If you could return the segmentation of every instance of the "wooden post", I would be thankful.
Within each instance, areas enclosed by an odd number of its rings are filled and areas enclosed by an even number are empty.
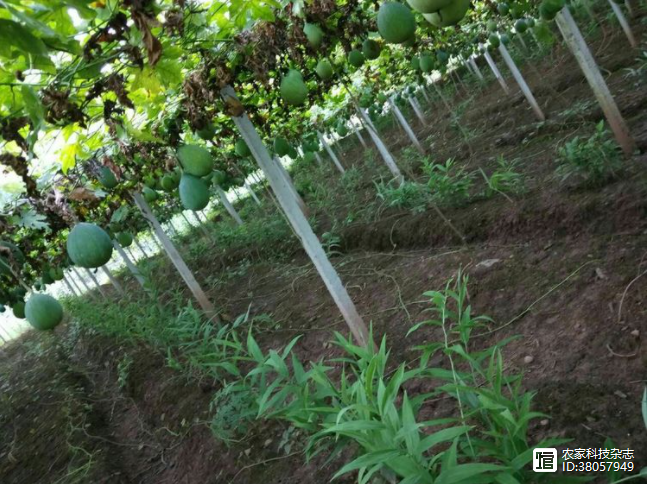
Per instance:
[[[389,102],[395,115],[411,141],[420,153],[420,154],[425,155],[426,151],[425,150],[417,138],[410,126],[394,101],[393,97],[389,97]]]
[[[106,265],[102,266],[101,267],[101,268],[104,273],[108,278],[111,283],[115,289],[120,295],[124,295],[125,293],[123,288],[116,278],[114,276],[110,270]]]
[[[392,116],[393,124],[396,128],[397,126],[399,130],[402,131],[407,134],[407,133],[404,128],[399,121],[394,110],[390,108],[389,112],[390,112]]]
[[[187,225],[191,228],[195,227],[190,223],[189,219],[185,216],[184,212],[180,212],[180,213],[182,217],[185,221]],[[175,227],[174,228],[175,230]],[[178,232],[177,233],[178,235]]]
[[[132,247],[129,247],[125,248],[126,251],[130,257],[132,261],[137,262],[137,258],[133,252],[131,248]]]
[[[484,81],[484,77],[481,72],[475,61],[475,59],[471,56],[469,59],[469,64],[473,69],[476,75],[480,81]]]
[[[497,66],[493,60],[487,48],[485,48],[484,56],[489,66],[505,93],[509,95],[509,89],[500,72]]]
[[[227,197],[226,193],[222,189],[220,186],[216,185],[216,190],[222,205],[224,206],[231,217],[235,220],[238,225],[243,225],[243,221],[236,210]]]
[[[503,43],[500,43],[498,48],[500,53],[513,76],[527,100],[539,120],[543,121],[545,120],[545,116],[526,82],[515,63],[511,57],[507,49]]]
[[[149,257],[147,253],[137,239],[137,238],[134,237],[134,241],[139,250],[141,251],[145,258],[147,258]]]
[[[626,156],[630,157],[636,149],[636,144],[625,121],[622,116],[590,51],[568,8],[564,7],[555,18],[557,24],[567,44],[577,61],[603,111],[616,139]]]
[[[421,123],[424,127],[427,126],[427,123],[424,116],[414,99],[410,96],[408,96],[408,100],[415,114]]]
[[[127,267],[132,274],[140,285],[144,288],[145,284],[144,278],[135,265],[128,256],[122,247],[113,239],[113,245],[125,263]]]
[[[367,130],[370,135],[383,159],[393,176],[401,182],[403,181],[403,177],[394,159],[381,139],[375,127],[366,112],[361,108],[357,106],[357,110],[365,124]]]
[[[254,191],[251,187],[247,182],[248,181],[244,181],[244,186],[247,190],[250,195],[256,203],[257,205],[261,205],[261,203],[259,199]]]
[[[196,220],[200,229],[204,236],[213,241],[212,236],[208,229],[207,228],[203,223],[203,222],[198,215],[196,211],[191,211],[192,214]]]
[[[423,95],[427,103],[430,104],[431,102],[431,100],[425,87],[421,87],[420,91]]]
[[[85,288],[88,293],[91,294],[91,290],[81,275],[76,269],[76,267],[72,266],[71,265],[71,269],[74,274],[75,274],[77,279],[80,280],[80,281]]]
[[[69,280],[76,290],[79,296],[83,295],[83,292],[80,286],[71,274],[70,273]],[[70,272],[72,272],[71,268],[70,266]]]
[[[637,45],[637,43],[631,28],[622,10],[619,5],[612,0],[608,0],[608,1],[616,16],[630,44],[634,49]]]
[[[334,152],[331,147],[326,141],[324,137],[320,131],[318,131],[318,137],[321,143],[322,144],[337,168],[341,174],[345,174],[345,170]]]
[[[352,124],[354,131],[357,137],[362,145],[364,149],[368,149],[368,147],[360,131],[356,125],[357,124]]]
[[[180,232],[175,226],[173,223],[171,217],[168,221],[169,226],[175,237],[180,237]],[[185,220],[187,220],[186,217]]]
[[[357,342],[362,345],[370,344],[368,330],[334,268],[329,261],[325,252],[299,207],[284,178],[279,170],[239,101],[232,87],[228,86],[220,91],[224,99],[230,105],[234,104],[242,107],[238,111],[239,115],[231,116],[234,122],[257,162],[261,167],[290,223],[300,238],[303,246],[317,270],[348,325]]]
[[[79,294],[76,292],[70,282],[64,274],[63,280],[71,294],[76,297],[78,297]]]
[[[149,233],[150,238],[154,241],[154,242],[158,248],[161,253],[164,252],[164,251],[160,243],[155,235],[151,230]]]
[[[194,277],[191,271],[182,258],[173,244],[170,238],[167,236],[159,222],[140,193],[134,193],[133,197],[136,204],[152,227],[156,235],[163,246],[167,254],[188,287],[201,307],[210,317],[215,313],[215,309],[212,303],[211,303]]]
[[[515,34],[515,36],[518,40],[520,44],[524,54],[529,54],[529,50],[527,45],[521,33],[517,33],[519,34]]]
[[[104,291],[99,283],[97,279],[90,269],[86,268],[85,270],[97,288],[101,295],[106,299],[106,295]]]
[[[302,198],[297,191],[293,182],[288,172],[281,162],[282,161],[276,155],[273,159],[280,173],[283,177],[285,182],[288,187],[305,218],[309,218],[309,212],[307,207],[305,203]]]

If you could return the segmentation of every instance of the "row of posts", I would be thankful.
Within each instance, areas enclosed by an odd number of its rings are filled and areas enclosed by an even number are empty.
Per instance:
[[[358,343],[363,345],[370,344],[368,329],[308,221],[307,207],[297,192],[281,160],[272,156],[245,112],[232,118],[238,130],[265,176],[277,201],[294,232],[298,237]],[[619,144],[629,157],[635,150],[635,144],[592,55],[567,7],[557,14],[556,22],[565,40],[593,91]],[[208,314],[214,314],[215,309],[146,202],[140,194],[133,194],[134,201],[155,233],[154,240],[161,245],[202,308]],[[368,113],[355,103],[358,120],[369,135],[395,180],[403,181],[403,176],[394,158],[380,136]],[[501,43],[498,49],[500,54],[537,118],[541,121],[545,120],[545,115],[505,46]],[[423,155],[426,151],[396,103],[394,97],[390,97],[388,103],[399,124],[418,151]],[[337,169],[344,175],[345,169],[324,134],[319,132],[319,140]],[[489,52],[485,49],[484,58],[505,93],[509,96],[510,90]],[[119,244],[115,243],[115,248],[140,284],[145,285],[144,279]],[[228,201],[223,191],[218,187],[220,200],[238,224],[244,223]],[[419,121],[425,126],[426,120],[417,99],[408,95],[408,101]],[[228,85],[220,92],[225,101],[239,102],[234,89]],[[467,61],[467,68],[480,80],[485,80],[473,57]],[[123,289],[107,268],[103,267],[103,271],[118,292],[123,293]],[[354,132],[363,146],[368,147],[361,133],[354,124]],[[89,278],[99,287],[94,274],[88,270]],[[72,293],[76,293],[67,277],[65,282]],[[257,203],[261,203],[251,189],[247,187]],[[78,279],[88,288],[84,279],[76,272]],[[321,156],[316,154],[318,161],[322,162]],[[422,93],[428,99],[425,88]],[[441,94],[434,82],[433,87]]]

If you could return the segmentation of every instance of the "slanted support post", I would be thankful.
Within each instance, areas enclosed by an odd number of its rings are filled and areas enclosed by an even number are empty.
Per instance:
[[[158,248],[160,252],[165,252],[160,244],[160,243],[155,235],[152,231],[149,231],[148,233],[150,237],[156,245]]]
[[[216,190],[222,205],[226,208],[226,210],[235,221],[239,225],[243,225],[243,221],[234,207],[227,197],[227,195],[220,186],[216,185]]]
[[[403,176],[394,159],[381,139],[375,127],[366,112],[361,108],[357,106],[357,111],[364,122],[367,130],[375,144],[385,163],[392,174],[399,182],[403,182]]]
[[[358,344],[365,346],[373,343],[369,339],[369,332],[363,320],[357,311],[346,289],[328,258],[321,244],[300,209],[284,178],[246,113],[231,86],[227,86],[221,90],[221,95],[228,104],[241,107],[232,118],[241,135],[250,149],[253,156],[262,169],[281,207],[294,230],[300,239],[305,250],[317,270],[348,325]]]
[[[620,6],[612,0],[608,0],[608,4],[609,3],[628,40],[630,44],[633,48],[637,47],[637,42],[630,26]]]
[[[364,149],[368,149],[368,147],[360,131],[356,125],[357,124],[352,124],[353,128],[356,135]]]
[[[191,211],[192,214],[196,220],[200,229],[204,236],[213,241],[212,235],[211,234],[198,215],[199,214],[195,211]]]
[[[337,168],[341,174],[345,174],[345,170],[342,165],[340,161],[330,145],[326,141],[322,133],[318,130],[318,137],[321,143],[324,147],[327,152]]]
[[[417,101],[410,96],[408,96],[408,100],[415,114],[423,126],[426,127],[427,123],[424,116],[416,102]]]
[[[282,161],[276,155],[273,159],[280,173],[283,177],[287,186],[295,199],[295,200],[304,216],[307,218],[309,217],[309,212],[307,207],[305,203],[302,198],[297,191],[293,182],[288,172],[281,162]]]
[[[501,42],[498,48],[500,53],[513,76],[538,119],[541,121],[545,121],[545,116],[520,71],[516,65],[504,44]]]
[[[191,228],[193,228],[194,227],[184,213],[185,212],[180,212],[180,213],[182,217],[185,221],[187,225]],[[174,228],[175,230],[175,227]],[[177,233],[178,235],[178,232]]]
[[[94,274],[93,273],[90,269],[86,268],[85,270],[97,288],[101,295],[106,299],[106,295]]]
[[[135,236],[134,239],[135,244],[142,253],[143,254],[145,258],[149,258],[149,256],[140,243]]]
[[[509,95],[510,91],[499,69],[493,60],[486,46],[485,49],[484,56],[489,66],[497,80],[506,94]]]
[[[244,181],[244,186],[257,205],[261,205],[261,202],[252,188],[248,183],[247,181]]]
[[[431,102],[431,100],[425,87],[421,87],[421,89],[420,90],[424,97],[427,103],[430,104]]]
[[[85,288],[88,293],[91,294],[91,290],[90,288],[84,279],[74,266],[71,266],[71,271],[74,272],[75,276],[76,276],[77,280],[79,280]]]
[[[125,263],[127,267],[132,274],[140,285],[144,288],[145,283],[144,278],[135,265],[128,256],[124,249],[122,248],[120,244],[113,240],[113,245]]]
[[[610,92],[602,74],[568,8],[564,7],[555,17],[556,22],[569,48],[576,59],[594,94],[601,107],[618,143],[627,157],[631,156],[636,148],[636,144],[624,119],[613,97]]]
[[[175,267],[192,293],[202,309],[209,317],[213,316],[215,312],[214,306],[210,301],[196,280],[193,274],[182,258],[170,239],[165,232],[142,195],[134,192],[133,197],[136,204],[143,214],[145,218],[151,225],[155,233]]]
[[[123,288],[119,282],[112,273],[109,268],[105,265],[100,267],[104,273],[108,278],[111,283],[115,289],[120,295],[124,295],[125,293]]]
[[[476,63],[474,57],[471,56],[469,59],[469,65],[472,67],[475,74],[478,78],[480,81],[484,81],[484,77]]]
[[[79,295],[74,289],[72,285],[66,276],[64,274],[63,280],[71,294],[76,297],[80,296]]]
[[[409,138],[418,151],[423,155],[426,154],[425,150],[417,138],[414,132],[403,115],[398,107],[394,101],[393,97],[389,97],[389,102],[394,114]]]

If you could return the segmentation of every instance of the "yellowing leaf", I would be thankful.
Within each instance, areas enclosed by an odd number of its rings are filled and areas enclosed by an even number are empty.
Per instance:
[[[83,149],[79,143],[75,142],[67,145],[59,151],[62,170],[64,174],[71,168],[73,168],[76,164],[76,158],[83,153]]]
[[[131,90],[134,91],[140,89],[144,89],[151,95],[156,95],[161,91],[162,87],[157,75],[155,71],[148,65],[142,69],[137,71],[131,85]]]

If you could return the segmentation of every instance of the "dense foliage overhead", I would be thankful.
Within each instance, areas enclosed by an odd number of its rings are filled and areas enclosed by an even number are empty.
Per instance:
[[[506,32],[532,8],[527,0],[512,5],[454,0],[413,0],[408,3],[359,1],[295,1],[258,0],[222,2],[175,0],[56,0],[24,1],[8,0],[0,3],[0,164],[6,177],[0,188],[0,235],[20,247],[2,256],[12,270],[3,276],[1,305],[23,303],[23,286],[41,288],[47,283],[49,270],[78,262],[70,253],[69,230],[81,221],[104,227],[108,236],[124,243],[147,225],[132,204],[132,194],[140,191],[162,221],[181,209],[200,210],[208,204],[215,186],[225,189],[240,185],[255,166],[248,149],[229,118],[245,110],[269,146],[280,155],[296,156],[299,142],[304,160],[311,160],[320,148],[315,131],[335,130],[341,137],[347,134],[346,120],[360,103],[375,118],[388,98],[384,94],[422,83],[425,76],[436,70],[442,73],[476,51],[489,32],[483,25],[488,19]],[[241,103],[221,99],[221,89],[233,85]],[[540,9],[546,19],[563,3],[556,0]],[[106,247],[93,255],[101,261],[107,256]]]

